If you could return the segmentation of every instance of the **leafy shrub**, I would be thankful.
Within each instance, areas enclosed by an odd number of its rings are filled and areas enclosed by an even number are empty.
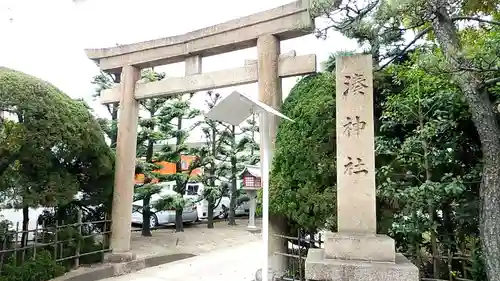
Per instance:
[[[281,111],[296,122],[280,122],[276,142],[276,150],[271,173],[269,197],[270,205],[269,213],[285,216],[292,225],[297,225],[311,232],[324,227],[326,222],[335,214],[336,165],[335,136],[335,90],[334,77],[328,73],[319,73],[302,78],[294,87],[282,105]]]
[[[256,212],[256,216],[258,216],[258,217],[262,216],[262,203],[263,193],[263,189],[259,189],[257,192],[257,201]]]
[[[17,266],[14,257],[9,258],[7,262],[4,266],[1,274],[0,275],[0,281],[45,281],[60,276],[65,273],[65,268],[54,261],[48,251],[42,251],[37,253],[36,257],[28,260],[18,265]]]

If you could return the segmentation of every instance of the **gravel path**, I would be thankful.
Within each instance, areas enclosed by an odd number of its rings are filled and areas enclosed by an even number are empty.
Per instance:
[[[256,269],[261,268],[262,255],[264,254],[263,244],[259,241],[246,242],[239,245],[204,253],[198,256],[142,270],[131,274],[102,280],[103,281],[196,281],[254,281]]]
[[[175,233],[175,227],[169,227],[164,229],[154,230],[151,237],[142,237],[139,232],[132,232],[131,245],[132,250],[139,258],[147,256],[162,254],[189,253],[197,255],[224,248],[236,246],[246,242],[262,241],[262,234],[253,234],[247,231],[247,219],[237,219],[237,226],[229,226],[226,221],[218,221],[215,225],[213,229],[207,229],[207,224],[189,225],[185,225],[184,232]],[[259,227],[262,221],[260,219],[256,222]]]

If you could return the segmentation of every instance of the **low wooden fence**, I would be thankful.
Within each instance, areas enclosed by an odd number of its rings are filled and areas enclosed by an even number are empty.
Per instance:
[[[82,214],[80,212],[76,223],[69,224],[59,223],[56,221],[52,226],[47,226],[45,222],[33,229],[24,231],[21,228],[20,223],[16,223],[15,226],[4,224],[0,231],[1,246],[0,255],[0,272],[3,268],[5,263],[9,262],[13,266],[19,265],[29,259],[34,259],[40,251],[46,251],[51,254],[51,258],[67,267],[77,268],[84,263],[92,263],[102,261],[105,253],[109,251],[109,237],[110,233],[109,228],[111,221],[105,216],[103,220],[95,221],[82,222]]]

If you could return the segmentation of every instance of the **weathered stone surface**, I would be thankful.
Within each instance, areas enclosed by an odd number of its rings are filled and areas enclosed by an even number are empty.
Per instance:
[[[136,255],[134,253],[130,252],[125,252],[123,253],[107,253],[104,258],[104,262],[107,263],[120,263],[132,261],[136,259]]]
[[[135,86],[135,98],[139,100],[143,99],[169,96],[186,93],[197,92],[207,90],[241,85],[243,84],[254,83],[258,81],[258,66],[255,60],[248,60],[243,67],[191,75],[184,77],[169,77],[160,81],[145,83],[137,83]],[[282,78],[313,73],[316,72],[316,55],[293,56],[284,56],[280,57],[278,67],[278,75]],[[101,104],[115,103],[120,101],[120,87],[116,86],[114,88],[102,91],[100,99]]]
[[[237,246],[224,248],[163,266],[157,266],[149,268],[133,273],[102,280],[105,281],[251,281],[255,280],[255,276],[256,270],[262,266],[262,257],[264,250],[262,246],[262,242],[243,243]]]
[[[376,235],[375,153],[374,146],[373,89],[372,62],[371,56],[363,55],[336,57],[336,68],[337,74],[336,87],[337,165],[337,203],[338,233],[326,233],[325,249],[310,249],[306,259],[305,276],[307,280],[316,281],[417,281],[419,277],[418,268],[409,262],[403,255],[395,253],[395,244],[393,239],[384,235]]]
[[[258,269],[255,275],[255,280],[258,281],[262,281],[262,269]]]
[[[395,263],[374,262],[354,261],[330,259],[324,259],[324,253],[322,249],[311,249],[308,253],[305,268],[305,276],[306,280],[315,281],[415,281],[419,280],[419,272],[417,267],[410,262],[407,258],[400,254],[397,254]]]
[[[225,22],[220,24],[186,33],[186,34],[108,48],[94,49],[85,49],[87,56],[98,64],[101,69],[118,73],[123,65],[132,65],[140,67],[151,67],[184,61],[185,57],[195,54],[205,57],[256,46],[256,39],[261,36],[269,34],[277,36],[282,40],[303,36],[311,33],[314,29],[314,22],[310,17],[308,0],[300,0],[269,10]]]
[[[270,269],[268,269],[268,276],[267,280],[270,281],[275,281],[279,280],[274,272]],[[258,269],[256,272],[255,277],[255,281],[262,281],[262,269]]]
[[[370,55],[339,56],[336,60],[336,96],[337,158],[338,162],[337,175],[337,204],[338,232],[376,234],[376,205],[375,182],[374,131],[372,59]]]
[[[52,279],[52,281],[95,281],[123,275],[142,270],[142,269],[185,259],[197,256],[196,255],[185,253],[152,256],[144,258],[136,259],[134,255],[128,253],[124,254],[110,254],[105,257],[105,262],[109,263],[101,267],[93,268],[85,268],[83,267],[73,271],[71,271],[62,276]]]
[[[384,235],[376,235],[353,233],[339,233],[325,232],[325,258],[328,259],[355,260],[389,262],[395,262],[395,242],[391,237]]]
[[[134,180],[133,176],[135,172],[136,154],[136,145],[138,121],[139,109],[139,103],[134,97],[134,93],[136,81],[140,78],[140,69],[130,66],[125,66],[123,70],[121,77],[120,91],[121,95],[120,102],[116,149],[115,172],[115,179],[113,193],[112,217],[110,247],[114,253],[120,254],[130,252],[131,226],[132,208],[134,188]]]
[[[139,259],[141,260],[133,260],[128,262],[115,264],[114,267],[114,276],[118,276],[138,271],[143,269],[146,268],[146,264],[144,259]]]

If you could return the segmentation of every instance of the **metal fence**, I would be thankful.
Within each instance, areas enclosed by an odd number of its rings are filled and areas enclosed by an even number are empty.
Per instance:
[[[83,264],[103,261],[105,253],[109,251],[109,237],[110,233],[109,228],[111,221],[105,216],[103,220],[82,222],[82,215],[79,211],[76,223],[68,224],[61,223],[56,220],[51,224],[44,222],[37,224],[35,229],[22,231],[19,222],[14,226],[4,223],[0,228],[1,249],[0,252],[0,273],[7,263],[13,266],[19,265],[30,259],[35,259],[38,253],[43,251],[49,253],[52,259],[68,268],[76,268]]]
[[[305,268],[305,262],[307,255],[308,250],[312,248],[321,248],[323,243],[321,233],[315,234],[306,234],[302,231],[299,230],[296,237],[287,236],[281,235],[274,235],[275,237],[279,237],[286,240],[288,252],[286,253],[274,253],[278,255],[285,256],[287,261],[287,270],[283,276],[279,276],[277,280],[288,281],[301,281],[305,280],[304,274]]]
[[[424,257],[413,254],[403,254],[408,258],[419,268],[421,281],[474,281],[469,272],[471,269],[470,265],[472,261],[470,256],[462,255],[458,255],[436,256],[428,255]],[[279,237],[287,241],[287,253],[275,253],[275,254],[287,257],[287,272],[282,276],[277,279],[281,281],[305,281],[304,271],[305,267],[305,261],[309,248],[321,248],[324,242],[320,234],[311,234],[305,235],[303,231],[298,231],[297,237],[293,237],[281,235],[273,235]],[[442,270],[439,272],[434,272],[433,265],[436,260]],[[441,279],[444,275],[448,279]]]

